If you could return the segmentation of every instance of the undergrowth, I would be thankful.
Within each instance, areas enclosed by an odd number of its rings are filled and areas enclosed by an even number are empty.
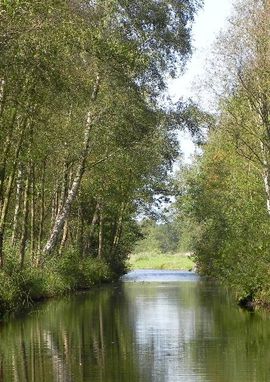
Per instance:
[[[27,264],[22,270],[18,260],[14,260],[13,256],[7,256],[4,267],[0,272],[0,318],[10,312],[18,311],[30,306],[33,302],[55,296],[63,295],[73,291],[91,288],[92,286],[111,281],[117,278],[117,275],[112,272],[109,266],[105,261],[88,257],[82,258],[76,253],[70,252],[62,256],[54,256],[41,267],[33,267]]]

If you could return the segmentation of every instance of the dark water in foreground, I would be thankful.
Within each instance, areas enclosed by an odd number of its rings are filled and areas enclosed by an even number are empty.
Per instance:
[[[270,314],[257,314],[245,312],[236,307],[225,292],[189,273],[158,271],[135,271],[126,276],[121,284],[42,304],[26,316],[0,325],[0,381],[37,382],[74,381],[107,382],[270,382]]]

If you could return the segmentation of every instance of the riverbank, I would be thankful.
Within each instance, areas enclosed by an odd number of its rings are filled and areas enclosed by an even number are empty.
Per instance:
[[[22,270],[17,262],[8,260],[4,268],[0,272],[0,320],[12,313],[19,312],[28,308],[36,302],[50,298],[65,295],[80,290],[85,290],[90,289],[94,286],[111,282],[119,278],[119,277],[104,260],[89,258],[79,259],[77,255],[73,253],[69,253],[60,258],[52,258],[42,267],[37,267],[27,266]]]
[[[41,267],[33,267],[31,263],[25,265],[25,268],[21,269],[19,261],[15,261],[13,257],[8,257],[4,267],[0,272],[0,320],[11,314],[20,312],[28,308],[36,302],[48,299],[54,297],[58,297],[81,290],[88,290],[95,286],[116,281],[126,270],[122,267],[121,274],[117,273],[103,260],[90,258],[83,258],[75,252],[71,251],[62,255],[62,257],[53,257]],[[190,256],[183,254],[161,254],[147,252],[129,256],[128,268],[132,270],[137,269],[145,269],[184,270],[189,271],[193,269],[195,265]]]
[[[184,270],[188,271],[192,270],[196,266],[194,262],[189,254],[178,253],[172,254],[164,254],[152,252],[143,252],[141,253],[131,254],[129,262],[131,270],[140,269],[153,269],[176,270]]]

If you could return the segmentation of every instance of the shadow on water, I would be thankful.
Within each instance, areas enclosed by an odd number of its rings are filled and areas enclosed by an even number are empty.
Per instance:
[[[156,271],[136,271],[123,278],[124,282],[116,285],[50,302],[40,305],[28,315],[1,325],[0,330],[0,381],[37,382],[65,381],[84,382],[198,382],[266,382],[270,380],[269,358],[270,354],[270,316],[245,312],[236,306],[225,291],[191,273]]]

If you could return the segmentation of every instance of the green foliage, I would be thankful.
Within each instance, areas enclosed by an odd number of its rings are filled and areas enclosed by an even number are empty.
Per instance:
[[[15,284],[14,284],[12,279],[3,271],[1,271],[0,274],[0,313],[1,315],[5,312],[13,308],[16,301],[16,294],[17,292]]]
[[[104,261],[100,260],[95,260],[91,259],[85,259],[81,262],[80,267],[80,271],[78,281],[78,287],[81,289],[86,289],[94,285],[107,282],[112,280],[116,277],[113,273],[109,266]]]
[[[270,158],[269,141],[270,137],[269,120],[270,111],[269,72],[270,67],[269,54],[269,1],[261,1],[239,0],[236,4],[235,10],[226,32],[219,36],[215,49],[214,70],[211,74],[211,90],[214,86],[223,97],[218,99],[219,103],[216,126],[210,126],[208,141],[201,155],[192,168],[183,171],[179,183],[179,197],[177,202],[179,221],[183,220],[183,226],[191,227],[188,240],[195,254],[198,267],[201,272],[219,280],[232,289],[237,299],[246,303],[252,301],[269,304],[269,272],[270,250],[269,240],[270,230]]]
[[[14,262],[13,259],[8,260],[6,266],[0,273],[0,316],[8,312],[28,307],[35,301],[46,298],[65,294],[75,290],[86,289],[96,285],[114,280],[117,276],[106,263],[102,260],[90,258],[83,258],[75,251],[71,251],[60,257],[54,257],[41,268],[33,267],[29,264],[23,269],[21,269],[19,263]]]
[[[141,228],[143,239],[137,242],[134,253],[148,252],[165,253],[175,253],[179,246],[179,240],[178,229],[174,221],[159,224],[152,220],[144,220],[141,224]]]
[[[178,200],[178,208],[180,212],[180,217],[190,223],[190,238],[198,267],[202,273],[218,279],[228,286],[230,286],[239,300],[251,296],[255,299],[261,298],[263,291],[268,290],[267,272],[270,252],[269,241],[270,228],[269,219],[265,206],[263,183],[251,164],[246,162],[244,158],[239,157],[226,132],[218,131],[211,135],[203,156],[192,170],[186,173],[186,179],[181,185],[181,196]]]
[[[87,286],[121,275],[126,271],[125,261],[139,235],[136,219],[139,210],[150,206],[158,186],[167,183],[167,174],[177,153],[176,139],[172,131],[176,124],[170,112],[160,102],[168,75],[174,75],[178,67],[182,68],[191,52],[190,27],[196,11],[201,4],[200,0],[164,1],[159,4],[153,0],[134,2],[128,0],[66,1],[27,1],[0,1],[0,143],[0,266],[14,282],[19,304],[40,296],[49,296]]]

